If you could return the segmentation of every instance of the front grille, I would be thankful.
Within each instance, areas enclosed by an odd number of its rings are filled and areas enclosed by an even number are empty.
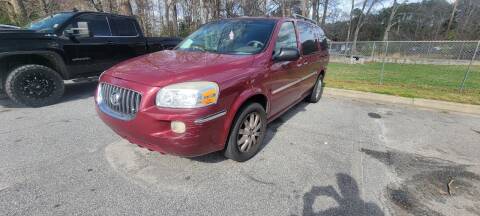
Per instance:
[[[141,94],[132,90],[117,86],[105,83],[100,83],[101,96],[102,100],[99,104],[99,106],[103,111],[112,116],[121,119],[128,120],[134,118],[139,108],[141,100]]]

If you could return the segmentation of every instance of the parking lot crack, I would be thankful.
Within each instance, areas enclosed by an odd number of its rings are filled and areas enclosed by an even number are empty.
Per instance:
[[[262,180],[258,179],[247,173],[241,172],[242,175],[248,179],[254,182],[262,184],[267,185],[275,186],[276,185],[275,183]]]

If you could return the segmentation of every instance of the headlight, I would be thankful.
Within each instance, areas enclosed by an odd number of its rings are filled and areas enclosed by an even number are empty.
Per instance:
[[[102,84],[99,84],[97,87],[96,97],[97,95],[96,100],[97,104],[101,103],[103,99],[103,96],[101,91],[102,87]]]
[[[156,105],[160,107],[175,108],[193,108],[204,107],[209,105],[216,104],[218,99],[219,93],[219,88],[217,84],[213,82],[202,81],[198,82],[187,82],[170,85],[163,88],[157,93],[156,100]]]

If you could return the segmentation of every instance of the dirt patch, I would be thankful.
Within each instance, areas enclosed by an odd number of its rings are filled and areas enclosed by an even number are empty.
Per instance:
[[[480,205],[480,175],[467,170],[468,166],[441,159],[422,156],[420,155],[395,151],[376,151],[368,149],[362,149],[361,151],[389,166],[402,181],[388,184],[385,194],[387,198],[393,205],[393,210],[399,214],[406,213],[417,215],[450,215],[450,212],[460,215],[470,215],[475,208]]]

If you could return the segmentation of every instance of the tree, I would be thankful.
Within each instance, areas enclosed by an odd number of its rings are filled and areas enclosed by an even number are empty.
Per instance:
[[[319,6],[319,2],[320,4],[319,0],[312,0],[312,19],[316,21],[317,23],[319,20],[319,12],[318,14]]]
[[[353,25],[352,20],[353,22],[353,13],[355,6],[355,0],[352,0],[351,8],[350,13],[350,17],[348,25],[347,36],[347,37],[346,41],[350,41],[351,26]]]
[[[395,17],[399,7],[399,3],[398,5],[397,0],[394,0],[391,8],[391,12],[389,18],[384,32],[383,41],[387,41],[388,39],[389,33],[392,26],[394,25],[393,20]]]
[[[456,0],[454,2],[454,3],[452,11],[450,17],[447,27],[445,35],[445,38],[448,38],[451,26],[457,9],[458,3],[460,1]]]
[[[13,16],[16,22],[16,24],[22,25],[26,23],[28,20],[27,14],[23,0],[10,0],[9,2],[10,4],[13,8],[14,16]]]
[[[102,1],[100,0],[88,0],[90,4],[92,4],[96,11],[102,12],[104,11],[103,8]]]
[[[329,0],[325,0],[323,8],[323,12],[321,25],[324,26],[325,26],[325,23],[327,15],[328,8],[329,2]]]
[[[129,16],[133,16],[133,13],[131,4],[129,0],[119,0],[120,12],[121,14]]]
[[[365,22],[365,17],[366,17],[370,14],[371,10],[373,7],[378,1],[379,0],[365,0],[363,4],[362,3],[362,8],[360,12],[354,34],[352,46],[352,53],[353,55],[356,51],[356,46],[359,33]],[[364,12],[369,1],[370,3],[370,4],[366,12]]]
[[[302,14],[303,16],[307,16],[307,0],[303,0],[301,1],[302,5]]]

